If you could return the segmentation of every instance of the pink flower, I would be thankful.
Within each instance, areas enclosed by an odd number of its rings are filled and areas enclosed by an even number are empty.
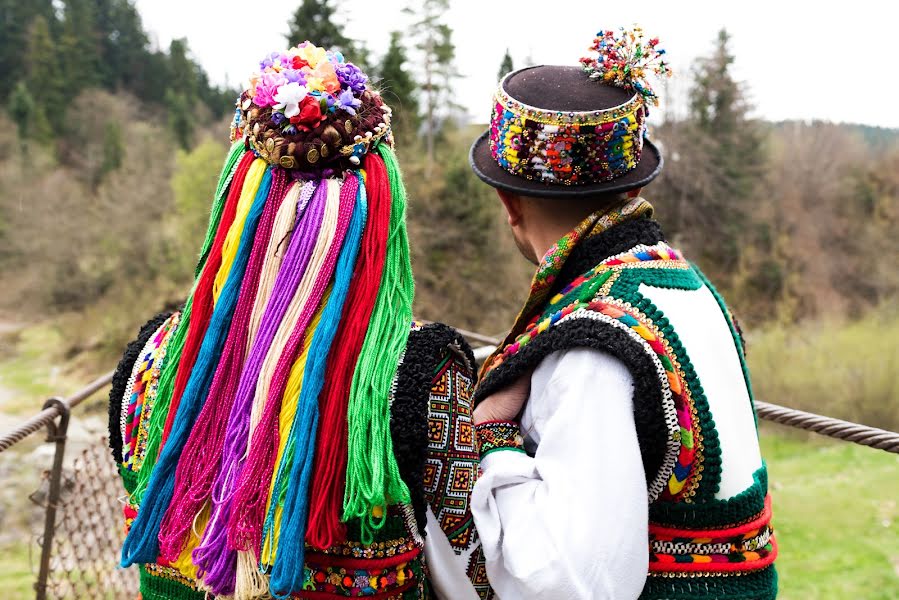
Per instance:
[[[284,74],[278,73],[267,72],[262,74],[261,79],[257,82],[253,101],[257,106],[264,107],[274,106],[277,102],[275,98],[278,88],[288,82]]]

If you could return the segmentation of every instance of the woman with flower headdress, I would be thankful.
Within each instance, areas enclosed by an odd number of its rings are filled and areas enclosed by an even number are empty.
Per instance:
[[[580,66],[534,66],[507,74],[496,91],[490,128],[472,146],[470,157],[475,174],[497,190],[519,249],[537,266],[530,294],[508,336],[482,367],[474,415],[483,471],[472,492],[472,513],[482,541],[488,579],[502,599],[662,599],[771,600],[777,595],[776,556],[766,469],[760,453],[749,379],[739,330],[721,297],[699,269],[668,244],[641,189],[662,171],[662,156],[646,135],[648,109],[657,99],[645,77],[669,73],[657,38],[646,40],[639,28],[629,31],[601,31]]]
[[[128,493],[125,514],[128,532],[122,551],[122,566],[139,565],[143,600],[215,597],[250,599],[269,597],[335,598],[357,596],[410,599],[449,589],[453,598],[479,598],[490,594],[466,500],[478,468],[468,401],[475,363],[466,342],[448,326],[412,322],[413,283],[405,221],[406,195],[392,145],[390,110],[362,72],[339,53],[307,43],[266,56],[239,97],[231,134],[232,144],[218,183],[193,287],[182,309],[158,316],[145,325],[118,366],[110,399],[110,443]]]

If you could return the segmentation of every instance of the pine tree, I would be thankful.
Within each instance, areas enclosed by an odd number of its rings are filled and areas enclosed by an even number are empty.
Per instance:
[[[304,0],[294,13],[287,36],[289,45],[293,46],[308,40],[318,46],[330,49],[337,49],[346,53],[352,50],[352,41],[344,35],[341,27],[333,21],[338,7],[329,0]]]
[[[51,0],[31,0],[27,3],[20,0],[0,0],[0,88],[3,96],[9,93],[15,84],[23,77],[25,69],[22,58],[23,49],[27,49],[29,37],[34,19],[39,16],[45,19],[52,35],[55,23],[54,11]],[[0,101],[7,101],[4,97]]]
[[[761,132],[757,124],[748,117],[750,107],[741,84],[734,79],[732,72],[734,58],[729,47],[730,35],[723,29],[719,32],[712,55],[698,60],[694,69],[694,83],[689,96],[690,116],[698,131],[708,137],[712,147],[712,167],[720,173],[721,193],[739,200],[750,196],[757,181],[764,157],[761,151]]]
[[[418,114],[418,103],[416,95],[417,84],[406,66],[408,61],[406,50],[400,40],[402,34],[398,31],[392,31],[390,39],[390,44],[381,62],[378,70],[382,95],[393,110],[393,126],[399,136],[406,137],[415,132],[418,128],[420,121]]]
[[[111,0],[104,18],[105,22],[103,60],[107,67],[105,86],[111,89],[120,86],[134,93],[138,93],[140,82],[147,75],[149,48],[149,39],[143,28],[139,13],[131,0]]]
[[[47,20],[41,15],[34,19],[29,36],[25,65],[25,91],[33,97],[33,116],[34,122],[30,128],[29,135],[47,133],[48,125],[59,127],[63,124],[65,117],[67,90],[60,66],[57,48],[52,38]]]
[[[61,58],[64,66],[64,77],[66,81],[66,88],[73,97],[82,90],[102,83],[102,51],[95,7],[91,0],[64,0],[62,31],[57,52]]]
[[[502,80],[504,76],[514,70],[514,66],[513,61],[508,48],[507,47],[498,72],[498,80]]]
[[[442,20],[449,7],[449,0],[423,0],[417,9],[407,8],[404,12],[415,16],[417,20],[413,25],[414,36],[417,40],[416,46],[421,58],[421,88],[424,104],[424,130],[427,160],[426,175],[430,175],[432,166],[435,160],[435,141],[442,123],[456,106],[449,93],[455,73],[452,65],[455,55],[455,48],[452,41],[452,29]]]

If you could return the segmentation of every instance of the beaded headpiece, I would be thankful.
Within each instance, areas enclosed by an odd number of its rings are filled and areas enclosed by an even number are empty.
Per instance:
[[[251,75],[239,98],[231,133],[232,142],[246,135],[246,145],[269,163],[305,175],[328,176],[349,168],[358,168],[362,157],[381,139],[392,145],[390,122],[391,110],[372,87],[366,74],[353,64],[346,61],[340,52],[318,47],[307,41],[286,51],[271,53],[262,60],[258,71]]]
[[[516,176],[541,183],[574,186],[607,182],[620,177],[636,168],[642,156],[649,103],[657,104],[657,98],[645,78],[650,71],[660,75],[670,75],[670,70],[660,58],[665,50],[657,49],[658,39],[643,43],[642,30],[634,29],[617,36],[611,31],[600,31],[590,48],[596,56],[582,58],[581,62],[590,79],[598,80],[597,85],[603,84],[618,87],[632,94],[629,98],[613,106],[589,110],[571,111],[543,108],[527,104],[515,98],[508,90],[508,81],[522,72],[509,73],[502,81],[495,95],[489,135],[490,151],[493,158],[502,169]]]

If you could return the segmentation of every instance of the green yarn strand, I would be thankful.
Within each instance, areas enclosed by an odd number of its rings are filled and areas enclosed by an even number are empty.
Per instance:
[[[224,204],[225,195],[237,165],[245,150],[245,143],[240,139],[232,145],[227,156],[217,184],[209,219],[209,223],[204,241],[201,248],[200,255],[195,271],[195,278],[199,276],[215,236],[221,216]]]
[[[361,542],[370,543],[374,531],[380,529],[385,521],[387,505],[410,502],[409,490],[401,477],[393,450],[390,429],[390,405],[393,380],[404,351],[410,330],[414,287],[405,217],[406,195],[396,157],[386,145],[380,145],[377,150],[385,164],[391,192],[391,209],[384,272],[352,382],[348,410],[348,455],[343,513],[343,521],[360,518]],[[376,506],[381,509],[378,515],[373,514]]]

